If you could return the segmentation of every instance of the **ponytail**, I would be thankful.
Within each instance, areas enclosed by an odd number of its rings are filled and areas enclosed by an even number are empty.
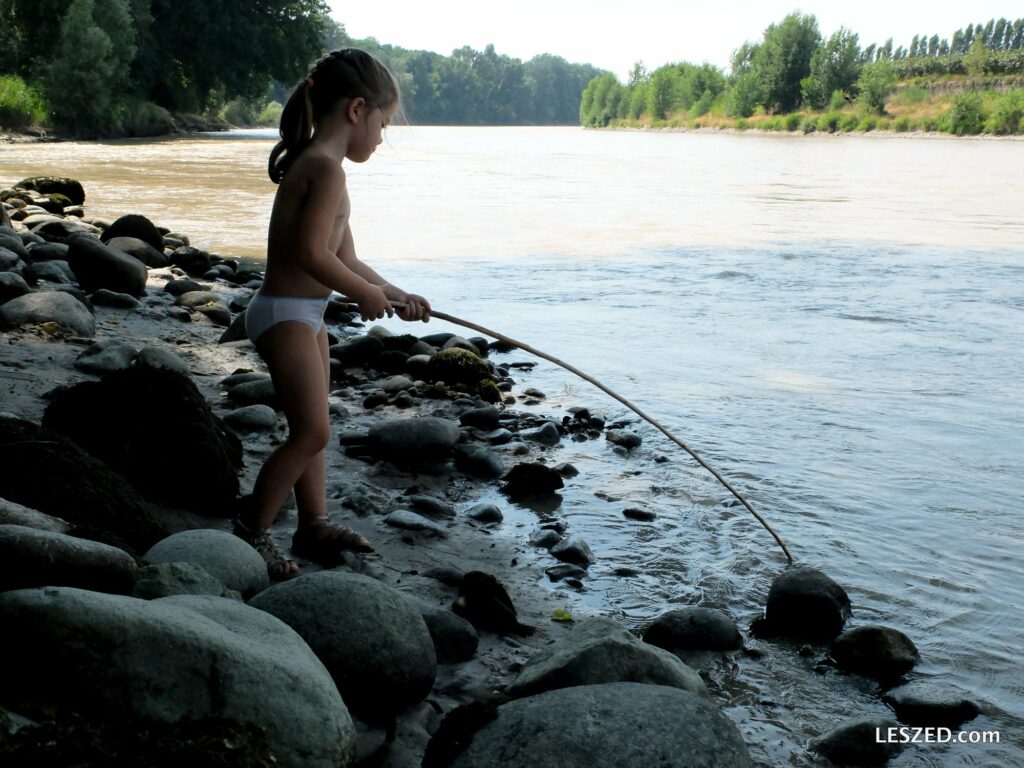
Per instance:
[[[394,75],[378,60],[361,49],[349,48],[334,51],[321,58],[314,66],[308,76],[293,89],[283,109],[279,129],[280,140],[271,151],[268,164],[268,175],[275,184],[279,184],[293,163],[314,138],[317,121],[344,99],[363,97],[368,106],[384,109],[400,105],[400,92]]]

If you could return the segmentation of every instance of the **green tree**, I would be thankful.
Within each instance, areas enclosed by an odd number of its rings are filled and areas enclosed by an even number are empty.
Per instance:
[[[636,61],[628,74],[627,88],[632,88],[639,84],[648,81],[648,73],[645,66],[642,61]]]
[[[732,77],[739,77],[753,71],[754,67],[754,61],[761,45],[755,43],[745,42],[737,49],[733,53],[730,61]]]
[[[96,24],[94,17],[95,5],[93,0],[72,0],[61,25],[59,41],[46,79],[46,94],[52,106],[54,123],[59,130],[75,133],[112,133],[116,93],[109,84],[125,76],[118,69],[119,58],[115,53],[114,46],[108,34]]]
[[[750,117],[763,102],[764,94],[760,78],[753,72],[748,72],[735,79],[726,96],[726,109],[731,116],[743,118]]]
[[[860,52],[857,35],[841,26],[826,42],[815,50],[811,58],[809,76],[801,83],[803,101],[815,109],[822,109],[835,91],[851,92],[860,74]]]
[[[988,52],[981,37],[976,36],[968,52],[963,58],[964,66],[969,76],[980,76],[984,74],[985,69],[988,59]]]
[[[606,127],[611,120],[617,116],[619,103],[623,97],[625,91],[614,76],[610,74],[606,74],[592,80],[584,90],[581,100],[581,123],[587,127]]]
[[[673,94],[675,82],[678,78],[678,71],[674,66],[670,65],[656,70],[651,77],[647,98],[647,112],[656,119],[665,119],[668,113],[673,108]]]
[[[136,59],[133,78],[153,101],[171,110],[198,112],[236,97],[256,98],[265,96],[274,80],[289,83],[297,81],[323,49],[322,42],[330,30],[327,5],[321,0],[220,0],[216,4],[205,0],[152,0],[150,13],[153,21],[140,41],[140,50],[147,54]]]
[[[810,74],[811,56],[822,40],[814,15],[789,14],[781,23],[771,25],[766,29],[763,42],[755,55],[753,64],[765,94],[765,106],[773,112],[788,112],[794,110],[800,102],[802,80]]]
[[[883,113],[886,101],[898,81],[894,66],[890,61],[880,61],[864,65],[856,85],[859,94],[858,100],[867,107],[878,113]]]

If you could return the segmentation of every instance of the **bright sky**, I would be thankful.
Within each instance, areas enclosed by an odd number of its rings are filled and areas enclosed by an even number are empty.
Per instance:
[[[635,61],[642,60],[649,69],[674,61],[709,62],[727,69],[732,51],[746,40],[760,40],[766,27],[796,10],[815,15],[822,33],[827,36],[843,25],[859,34],[862,47],[893,36],[895,45],[908,45],[916,33],[949,38],[957,28],[1002,17],[1012,20],[1024,16],[1022,0],[976,0],[970,3],[935,0],[929,3],[913,3],[897,0],[711,0],[515,0],[498,3],[482,0],[347,0],[328,0],[334,18],[343,23],[354,38],[376,37],[382,43],[446,54],[466,44],[480,51],[491,42],[498,52],[526,60],[540,53],[553,53],[573,62],[590,63],[624,78]]]

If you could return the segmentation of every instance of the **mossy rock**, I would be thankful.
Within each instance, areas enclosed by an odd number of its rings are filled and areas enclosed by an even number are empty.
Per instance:
[[[487,364],[477,355],[467,350],[459,348],[450,348],[439,352],[431,358],[428,368],[428,372],[434,381],[443,381],[450,386],[463,385],[474,391],[479,390],[482,381],[493,381],[493,377]]]
[[[79,181],[65,177],[43,176],[24,178],[14,186],[36,191],[44,195],[60,194],[69,199],[72,205],[82,205],[85,201],[85,194],[83,186]]]
[[[20,419],[1,419],[0,424],[0,456],[4,471],[0,473],[0,497],[90,529],[106,531],[123,540],[136,552],[143,552],[169,534],[169,530],[150,516],[135,489],[119,474],[61,434]]]
[[[409,355],[405,352],[397,350],[386,350],[379,355],[373,362],[372,367],[384,373],[393,374],[403,373],[405,371],[407,362]]]
[[[502,402],[502,394],[496,383],[493,379],[485,379],[478,382],[477,393],[481,399],[488,403],[495,404]]]

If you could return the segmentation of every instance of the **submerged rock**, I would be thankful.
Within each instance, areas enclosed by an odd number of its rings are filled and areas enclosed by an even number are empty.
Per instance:
[[[891,718],[875,717],[870,716],[847,722],[811,744],[810,749],[820,754],[836,765],[845,766],[883,766],[903,749],[903,745],[895,741],[891,743],[885,740],[890,728],[895,728],[899,725]],[[877,739],[879,734],[884,738],[881,742]]]
[[[476,732],[466,748],[451,763],[452,768],[622,768],[626,766],[658,766],[662,768],[749,768],[751,761],[737,727],[709,699],[678,688],[635,683],[615,683],[558,689],[510,702],[498,708],[496,718]]]
[[[561,561],[586,566],[594,562],[595,557],[589,546],[582,538],[575,536],[570,536],[550,548],[551,554]]]
[[[724,612],[714,609],[694,606],[670,611],[661,615],[644,631],[643,638],[645,642],[670,651],[680,650],[729,651],[741,649],[743,642],[742,637],[735,623]]]
[[[814,641],[826,641],[838,636],[851,612],[851,605],[848,595],[840,585],[819,570],[804,566],[790,567],[775,579],[769,592],[764,619],[756,623],[751,628],[756,635],[762,637],[781,636]]]
[[[522,463],[517,465],[504,476],[506,483],[501,491],[511,497],[541,496],[551,494],[564,487],[563,479],[558,472],[539,463]]]
[[[834,640],[830,648],[830,655],[840,669],[887,683],[897,680],[912,669],[920,658],[919,652],[911,640],[903,633],[893,628],[876,625],[867,625],[847,631]]]
[[[953,687],[916,680],[889,692],[882,699],[891,706],[900,722],[919,727],[944,727],[952,729],[959,728],[962,724],[975,718],[980,712],[979,705],[965,697],[963,692]]]

